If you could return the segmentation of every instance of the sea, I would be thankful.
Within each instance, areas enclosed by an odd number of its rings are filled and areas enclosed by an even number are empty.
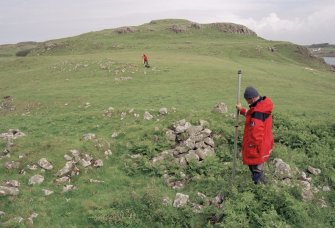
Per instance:
[[[327,64],[334,65],[335,65],[335,57],[323,57],[323,58]]]

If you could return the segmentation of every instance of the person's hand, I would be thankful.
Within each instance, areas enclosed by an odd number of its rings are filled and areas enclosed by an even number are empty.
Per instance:
[[[240,111],[242,111],[240,110],[244,108],[242,106],[241,103],[237,104],[236,105],[236,109]]]

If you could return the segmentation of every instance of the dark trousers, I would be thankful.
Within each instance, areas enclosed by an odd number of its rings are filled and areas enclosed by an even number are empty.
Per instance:
[[[251,172],[251,176],[254,183],[257,184],[261,182],[263,177],[263,171],[264,163],[257,165],[249,165],[249,169]]]

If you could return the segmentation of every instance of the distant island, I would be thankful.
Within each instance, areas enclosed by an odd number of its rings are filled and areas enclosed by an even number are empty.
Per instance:
[[[312,54],[318,57],[335,57],[335,44],[323,43],[319,43],[321,44],[314,44],[305,46],[310,50],[310,51]]]

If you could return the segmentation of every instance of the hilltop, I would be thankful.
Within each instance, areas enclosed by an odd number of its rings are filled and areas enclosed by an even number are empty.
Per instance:
[[[24,226],[79,227],[202,227],[209,226],[242,227],[330,227],[334,226],[335,173],[334,169],[335,109],[332,105],[335,94],[335,78],[331,68],[320,59],[311,55],[307,48],[287,42],[265,40],[243,25],[225,23],[199,24],[184,20],[154,20],[144,25],[122,27],[87,33],[77,36],[35,43],[31,42],[0,46],[0,225],[4,227]],[[251,183],[248,167],[243,166],[238,155],[236,178],[232,180],[232,166],[235,123],[236,83],[238,70],[242,70],[242,90],[249,85],[255,86],[262,95],[270,97],[276,106],[273,114],[274,124],[275,150],[266,166],[267,184],[258,186]],[[151,68],[143,67],[142,53],[148,54]],[[238,147],[240,148],[244,120],[240,118]]]

